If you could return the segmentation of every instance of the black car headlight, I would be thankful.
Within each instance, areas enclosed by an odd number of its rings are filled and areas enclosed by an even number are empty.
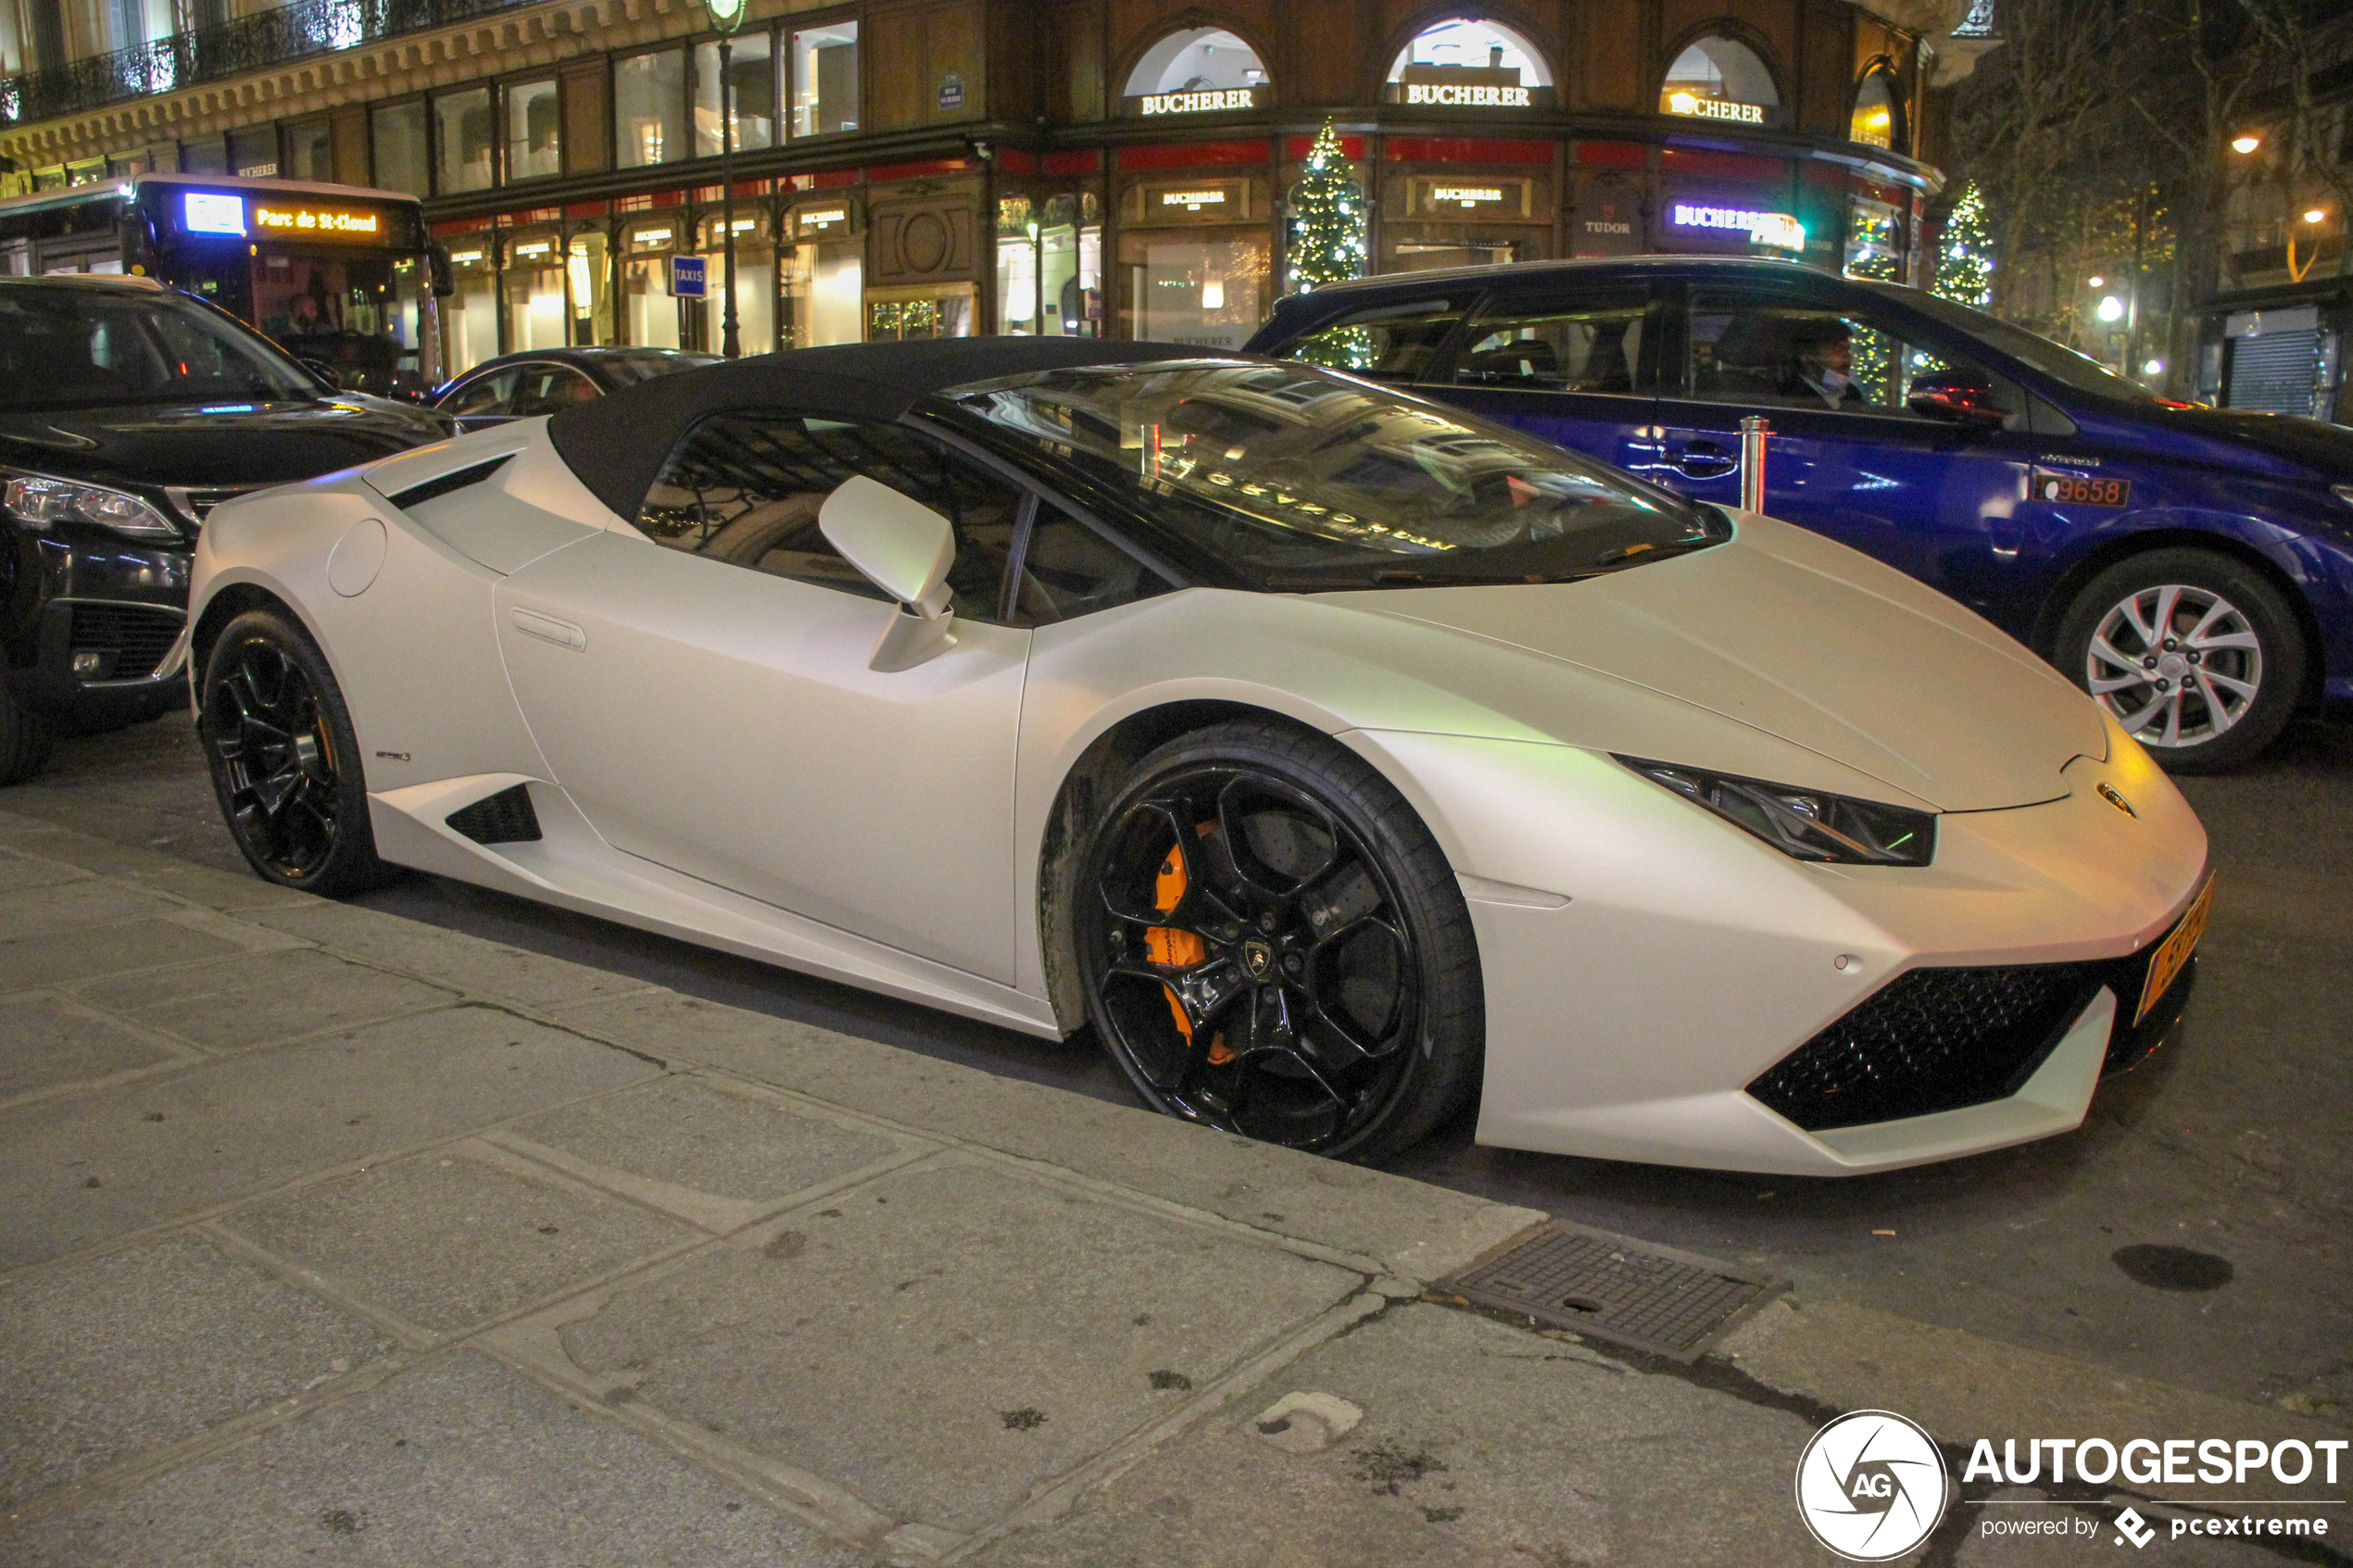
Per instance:
[[[27,527],[44,532],[64,521],[91,523],[132,539],[172,541],[182,539],[182,530],[147,500],[125,492],[79,482],[30,473],[6,472],[0,498],[9,515]]]
[[[1620,755],[1616,759],[1642,775],[1724,818],[1794,859],[1844,864],[1925,866],[1933,859],[1936,814],[1808,789]]]

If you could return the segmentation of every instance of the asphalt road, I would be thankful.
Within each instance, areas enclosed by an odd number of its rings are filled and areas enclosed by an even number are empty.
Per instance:
[[[2347,1177],[2353,1174],[2353,999],[2346,953],[2353,924],[2353,732],[2306,725],[2256,768],[2232,777],[2183,781],[2210,834],[2221,882],[2196,995],[2175,1039],[2150,1063],[2104,1085],[2082,1131],[2028,1147],[1915,1171],[1835,1182],[1689,1172],[1478,1148],[1467,1115],[1390,1167],[1401,1173],[1779,1273],[1806,1297],[1842,1299],[2208,1392],[2344,1419],[2353,1405],[2353,1289]],[[1107,1099],[1132,1098],[1118,1073],[1085,1041],[1051,1044],[457,884],[418,877],[360,900],[384,910],[655,982],[697,996]],[[0,805],[229,868],[242,866],[222,829],[185,719],[176,716],[119,734],[62,742],[53,771]]]

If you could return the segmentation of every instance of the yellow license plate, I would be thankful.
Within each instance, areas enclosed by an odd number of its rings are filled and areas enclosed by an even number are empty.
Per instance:
[[[2139,1005],[2133,1021],[2137,1024],[2170,988],[2192,957],[2207,925],[2211,907],[2214,880],[2211,874],[2183,920],[2153,953]]]

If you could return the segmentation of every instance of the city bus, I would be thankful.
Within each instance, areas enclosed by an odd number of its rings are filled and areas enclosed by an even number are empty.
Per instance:
[[[0,200],[0,274],[127,273],[149,276],[211,302],[273,339],[293,355],[331,368],[345,389],[401,397],[422,397],[445,377],[435,283],[447,293],[447,265],[434,257],[416,197],[388,191],[271,179],[143,173]]]

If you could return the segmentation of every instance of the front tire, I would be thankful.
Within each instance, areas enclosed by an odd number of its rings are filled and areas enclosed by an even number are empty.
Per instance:
[[[0,688],[0,787],[20,784],[37,775],[47,762],[55,737],[54,727],[19,704],[4,688]]]
[[[241,852],[259,876],[279,885],[333,897],[360,891],[386,880],[391,870],[375,855],[359,746],[346,705],[323,655],[303,628],[282,611],[262,608],[239,615],[220,633],[206,662],[199,733],[225,821]]]
[[[1409,804],[1365,761],[1326,737],[1271,721],[1238,721],[1176,738],[1139,760],[1086,838],[1068,922],[1089,1016],[1106,1049],[1147,1103],[1164,1113],[1265,1141],[1359,1161],[1375,1161],[1417,1142],[1473,1091],[1483,1042],[1481,980],[1469,915],[1450,866]]]
[[[2060,622],[2055,653],[2059,669],[2083,687],[2170,771],[2191,773],[2224,771],[2249,761],[2276,740],[2293,716],[2304,684],[2307,651],[2299,622],[2284,595],[2263,575],[2232,558],[2196,548],[2168,548],[2133,557],[2102,571],[2078,595]]]

